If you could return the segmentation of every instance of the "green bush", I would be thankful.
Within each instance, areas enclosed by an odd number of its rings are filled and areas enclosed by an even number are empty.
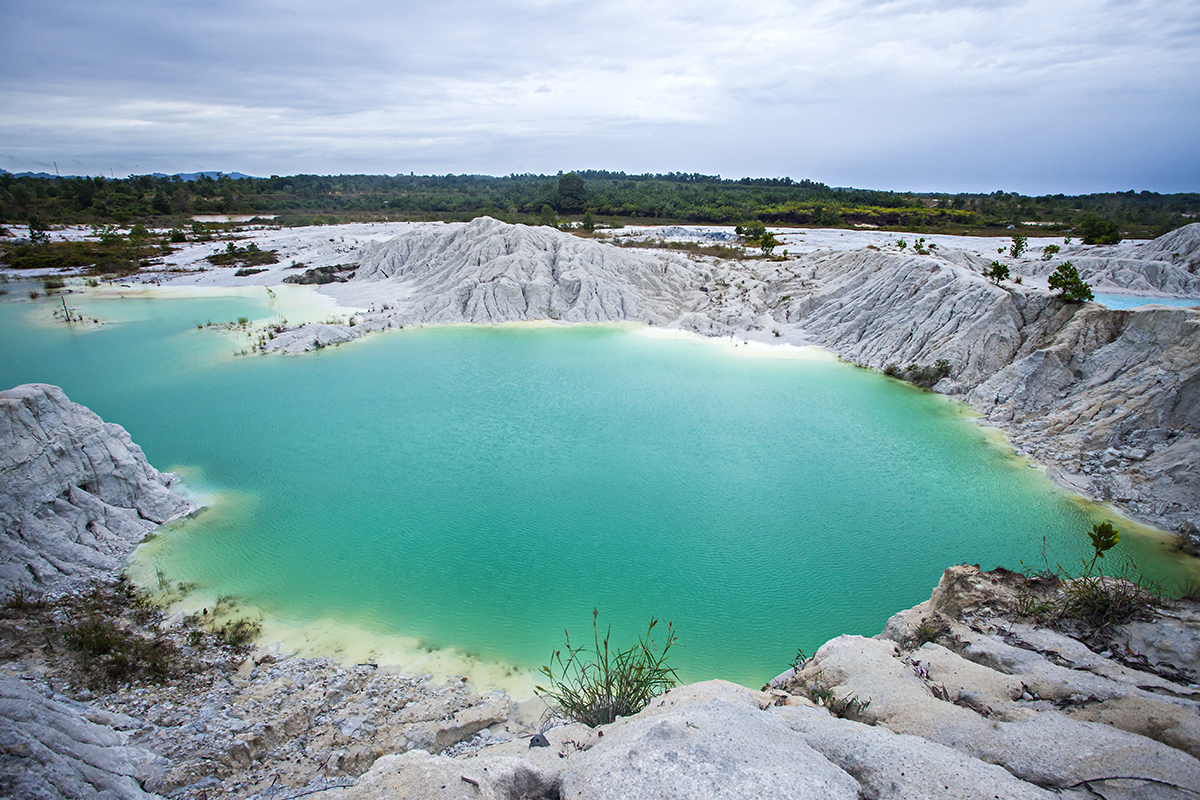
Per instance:
[[[1122,239],[1119,225],[1115,221],[1103,219],[1095,215],[1088,215],[1081,220],[1078,227],[1084,243],[1092,245],[1103,244],[1118,244]]]
[[[676,685],[677,677],[675,669],[666,665],[670,649],[677,639],[671,623],[667,624],[664,644],[659,651],[650,637],[659,620],[651,620],[645,637],[626,650],[610,649],[611,625],[602,640],[598,631],[598,609],[593,614],[594,648],[572,647],[567,631],[565,649],[554,651],[549,665],[541,667],[540,672],[548,679],[549,687],[536,686],[536,692],[563,716],[593,727],[611,723],[619,717],[632,715],[643,709],[654,697]]]
[[[989,270],[984,271],[983,275],[998,286],[1001,280],[1007,280],[1010,276],[1010,270],[1008,266],[996,261],[992,261]]]
[[[759,238],[759,245],[764,255],[770,256],[775,248],[779,243],[779,241],[772,232],[766,232]]]
[[[1062,299],[1070,302],[1090,301],[1094,299],[1090,284],[1083,281],[1077,270],[1070,261],[1064,261],[1048,279],[1048,285],[1053,290],[1060,290]]]
[[[1014,234],[1012,237],[1012,243],[1009,251],[1012,258],[1018,258],[1027,250],[1027,237],[1020,234]]]

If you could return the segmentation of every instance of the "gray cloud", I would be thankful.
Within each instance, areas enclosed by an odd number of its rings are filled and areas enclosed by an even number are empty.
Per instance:
[[[6,53],[0,85],[0,165],[10,170],[39,169],[54,161],[69,171],[93,173],[227,169],[259,174],[306,172],[545,172],[583,168],[809,177],[835,184],[904,189],[1060,191],[1115,189],[1195,190],[1200,179],[1200,8],[1164,0],[1025,2],[931,0],[760,2],[744,8],[702,0],[687,4],[534,1],[500,4],[453,0],[437,4],[350,2],[96,2],[10,0],[0,43]]]

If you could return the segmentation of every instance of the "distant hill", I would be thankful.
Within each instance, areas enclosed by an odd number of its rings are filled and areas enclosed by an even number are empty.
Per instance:
[[[193,181],[199,178],[204,177],[215,179],[225,175],[232,179],[236,179],[253,178],[257,177],[238,172],[225,173],[220,171],[203,171],[201,172],[168,174],[162,173],[151,173],[151,176],[156,178],[173,177],[177,177],[184,181]]]
[[[151,177],[160,178],[177,177],[184,181],[193,181],[201,177],[216,179],[224,175],[234,179],[252,178],[257,177],[238,172],[225,173],[220,171],[204,171],[200,172],[167,174],[159,172],[151,173]],[[74,175],[55,175],[44,172],[31,172],[13,173],[0,167],[0,175],[9,175],[20,178],[25,177],[47,179],[81,177]]]
[[[0,169],[0,175],[10,175],[14,177],[22,178],[22,177],[47,179],[53,179],[60,176],[55,175],[44,172],[33,173],[35,172],[12,173],[4,169]],[[74,176],[62,176],[60,177],[76,177]]]

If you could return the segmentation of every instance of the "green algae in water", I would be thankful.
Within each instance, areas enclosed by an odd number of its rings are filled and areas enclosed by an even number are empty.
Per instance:
[[[63,384],[69,396],[126,427],[160,469],[187,468],[190,484],[213,495],[213,508],[159,536],[139,557],[176,580],[195,582],[207,598],[230,593],[271,617],[410,638],[428,649],[452,647],[483,659],[536,669],[562,641],[562,628],[584,636],[595,606],[620,640],[635,638],[652,615],[673,621],[682,638],[675,660],[684,680],[721,677],[757,686],[785,667],[799,645],[807,650],[840,633],[876,634],[889,615],[925,599],[949,564],[1040,565],[1043,536],[1052,562],[1079,563],[1091,524],[1111,514],[1062,491],[971,421],[961,405],[836,361],[739,358],[705,342],[648,338],[620,328],[431,327],[394,332],[302,357],[234,357],[236,340],[194,327],[194,318],[269,317],[240,299],[162,302],[165,313],[85,334],[43,327],[34,333],[0,309],[0,323],[19,345],[0,370],[7,385],[34,380]],[[1125,536],[1121,545],[1150,574],[1170,581],[1194,568],[1152,536]]]

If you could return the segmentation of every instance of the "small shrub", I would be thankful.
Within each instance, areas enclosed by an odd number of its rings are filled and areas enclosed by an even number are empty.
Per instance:
[[[833,715],[840,718],[853,718],[870,705],[871,699],[862,700],[852,694],[839,700],[831,689],[826,688],[821,682],[823,671],[817,673],[809,687],[810,699],[819,706],[823,706]]]
[[[1075,302],[1090,301],[1094,299],[1090,284],[1086,283],[1079,275],[1077,270],[1070,261],[1064,261],[1048,279],[1049,288],[1061,291],[1060,297],[1067,302]]]
[[[1200,581],[1193,579],[1188,579],[1181,584],[1179,590],[1180,599],[1187,600],[1200,603]]]
[[[745,225],[739,225],[735,226],[735,234],[752,244],[761,239],[767,232],[764,223],[758,220],[749,222]]]
[[[856,695],[852,694],[839,700],[831,695],[825,704],[828,711],[833,715],[840,718],[854,718],[871,704],[871,698],[859,699]]]
[[[670,649],[677,639],[671,623],[667,624],[664,645],[658,650],[650,636],[658,621],[654,619],[650,623],[645,637],[626,650],[610,649],[611,625],[602,640],[598,631],[598,610],[593,610],[594,647],[590,649],[581,646],[572,648],[567,631],[565,649],[553,652],[549,666],[541,667],[540,672],[548,679],[549,687],[536,686],[537,693],[566,717],[593,727],[611,723],[619,717],[632,715],[643,709],[654,697],[676,685],[677,675],[675,669],[666,665]]]
[[[1012,237],[1012,243],[1009,249],[1010,256],[1015,259],[1021,256],[1027,250],[1027,237],[1020,234],[1014,234]]]
[[[1043,247],[1042,261],[1048,261],[1056,254],[1060,251],[1060,246],[1053,244]]]
[[[28,221],[29,239],[31,243],[38,244],[45,244],[49,242],[49,227],[35,214],[29,214]]]
[[[43,279],[42,284],[44,290],[48,294],[54,291],[60,290],[65,287],[65,283],[62,278],[55,276],[51,276]]]
[[[1008,266],[994,260],[991,264],[989,269],[985,270],[983,276],[998,286],[1001,280],[1007,280],[1010,276],[1010,270]]]

